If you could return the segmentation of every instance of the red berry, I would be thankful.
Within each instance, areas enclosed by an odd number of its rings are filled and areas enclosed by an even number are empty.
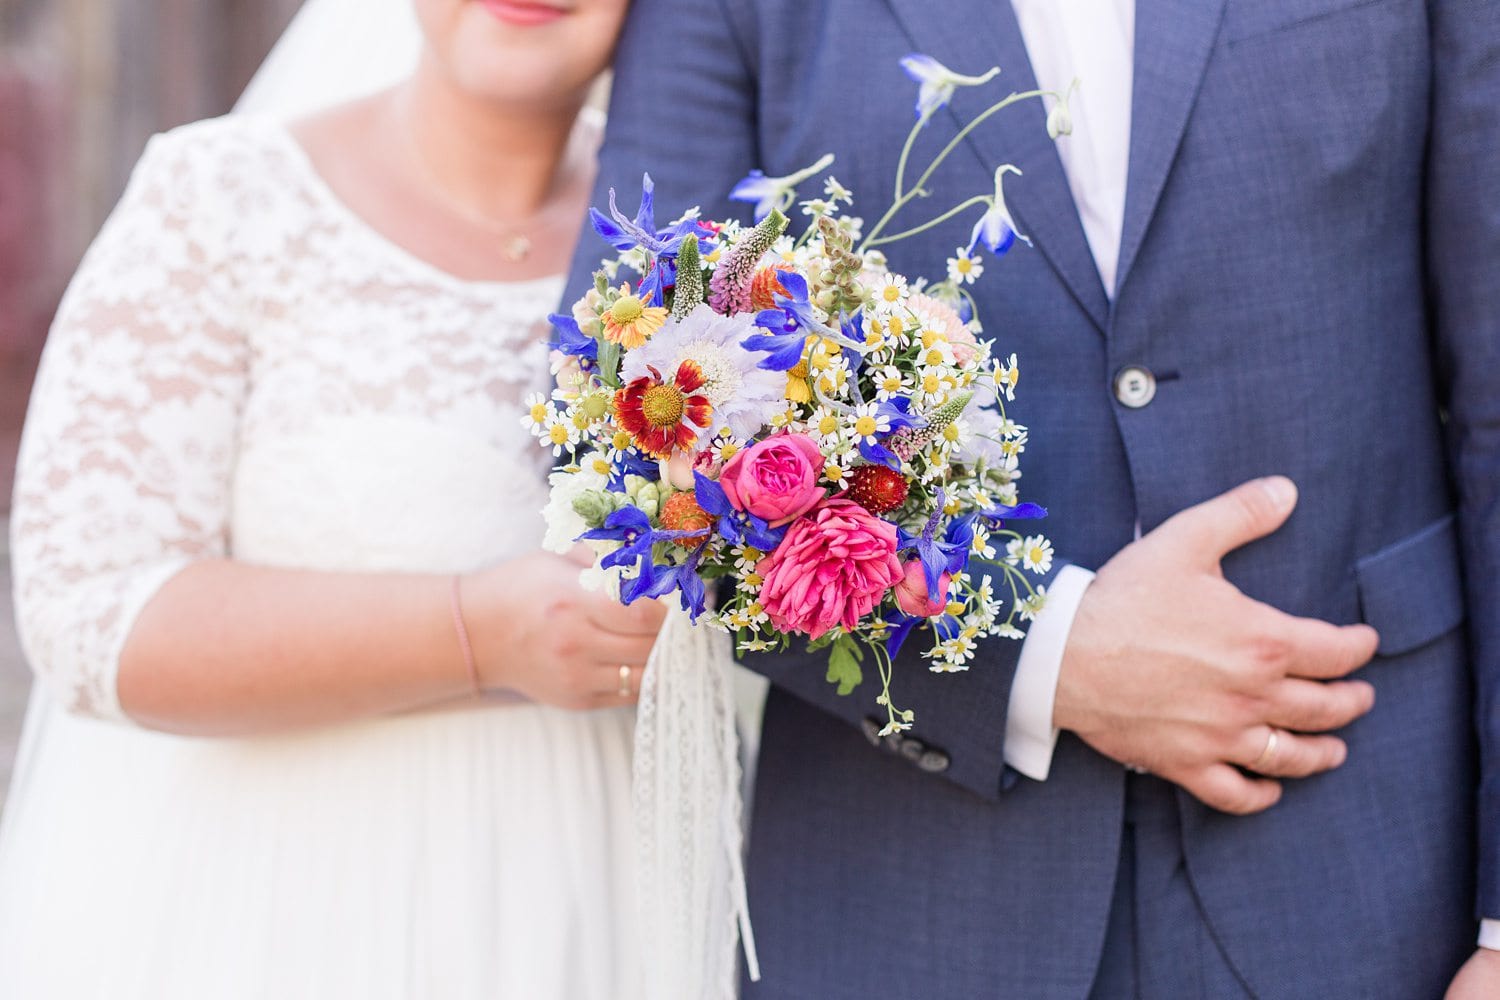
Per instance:
[[[864,465],[853,470],[844,496],[862,506],[872,514],[880,514],[894,510],[902,505],[908,496],[909,483],[901,474],[883,465]]]

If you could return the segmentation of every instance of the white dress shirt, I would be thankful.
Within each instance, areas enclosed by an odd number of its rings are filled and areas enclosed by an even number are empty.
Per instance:
[[[1057,141],[1057,150],[1103,286],[1112,300],[1115,290],[1128,174],[1134,44],[1135,0],[1011,0],[1039,88],[1065,92],[1075,78],[1080,82],[1069,101],[1074,133]],[[1031,626],[1021,652],[1009,704],[1004,749],[1006,764],[1034,780],[1047,779],[1058,733],[1052,724],[1053,705],[1063,652],[1077,608],[1094,574],[1070,565],[1055,576],[1045,606]],[[1481,920],[1479,946],[1500,951],[1500,919]]]
[[[1066,93],[1075,79],[1079,82],[1068,101],[1074,133],[1057,141],[1057,149],[1104,289],[1113,296],[1123,224],[1130,142],[1135,0],[1011,0],[1039,88]],[[1075,612],[1093,574],[1081,567],[1067,566],[1054,577],[1045,607],[1031,626],[1021,652],[1009,704],[1004,749],[1005,760],[1015,770],[1036,780],[1047,779],[1058,734],[1051,719],[1063,651]]]

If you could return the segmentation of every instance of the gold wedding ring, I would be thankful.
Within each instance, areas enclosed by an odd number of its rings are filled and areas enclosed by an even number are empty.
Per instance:
[[[632,694],[632,668],[627,665],[619,665],[619,688],[618,693],[621,698],[629,698]]]
[[[1279,740],[1279,731],[1272,726],[1265,747],[1259,756],[1249,766],[1249,770],[1260,771],[1270,764],[1275,755]]]

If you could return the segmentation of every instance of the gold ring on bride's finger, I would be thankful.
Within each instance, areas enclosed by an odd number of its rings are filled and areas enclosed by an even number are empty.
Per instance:
[[[629,698],[632,694],[632,669],[629,665],[619,665],[619,688],[618,693],[621,698]]]
[[[1271,763],[1275,755],[1279,740],[1279,731],[1271,726],[1265,747],[1259,756],[1248,766],[1250,770],[1259,771]]]

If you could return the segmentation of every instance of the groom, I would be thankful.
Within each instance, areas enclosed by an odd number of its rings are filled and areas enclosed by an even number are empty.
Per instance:
[[[634,191],[649,168],[661,209],[700,204],[710,217],[735,211],[723,196],[750,167],[785,175],[831,151],[861,214],[883,209],[915,97],[897,59],[920,51],[965,74],[1002,66],[1004,90],[1063,89],[1076,74],[1075,133],[1052,144],[1034,102],[991,118],[942,170],[913,224],[988,186],[998,163],[1022,168],[1007,190],[1019,226],[1036,243],[990,263],[974,290],[986,332],[1026,373],[1012,414],[1031,427],[1023,494],[1049,506],[1058,556],[1049,607],[1024,643],[990,642],[966,675],[930,676],[912,655],[899,665],[901,694],[918,719],[913,733],[880,739],[870,685],[842,699],[824,682],[820,656],[761,657],[750,664],[774,681],[766,710],[750,858],[751,903],[765,976],[749,998],[1390,997],[1500,997],[1500,953],[1475,947],[1481,919],[1500,912],[1500,238],[1500,5],[1472,0],[637,0],[621,49],[599,190]],[[896,270],[930,274],[968,237],[968,219],[892,247]],[[924,143],[946,142],[958,120],[941,111]],[[959,90],[952,110],[972,116],[989,95]],[[581,282],[600,247],[586,236],[575,272]],[[1481,943],[1500,947],[1500,924],[1484,923]]]

